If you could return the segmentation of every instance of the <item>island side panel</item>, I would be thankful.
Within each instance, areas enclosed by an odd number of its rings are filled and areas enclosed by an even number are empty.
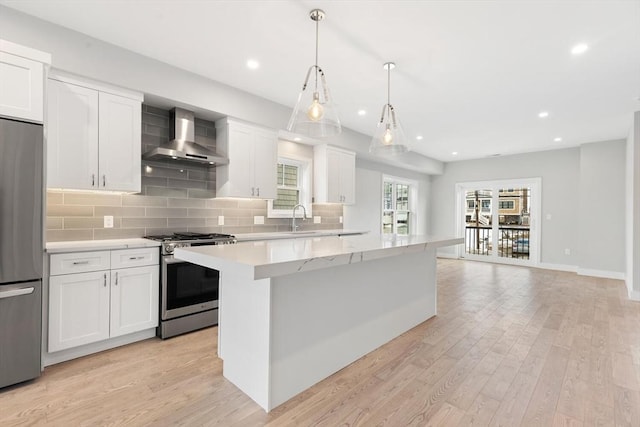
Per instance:
[[[219,340],[220,344],[219,354],[223,361],[223,375],[267,411],[269,407],[269,373],[270,345],[269,341],[271,308],[270,302],[271,286],[270,279],[250,280],[244,275],[227,272],[221,277],[220,294]]]
[[[434,248],[425,251],[305,272],[273,278],[271,296],[272,301],[271,338],[271,388],[270,409],[274,408],[299,393],[436,314],[436,256]]]

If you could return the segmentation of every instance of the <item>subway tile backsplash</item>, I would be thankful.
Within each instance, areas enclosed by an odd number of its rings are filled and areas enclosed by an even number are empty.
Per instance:
[[[121,195],[52,190],[47,191],[47,241],[95,240],[104,239],[141,237],[146,235],[170,233],[176,231],[213,232],[233,234],[244,233],[290,231],[291,218],[267,218],[267,200],[215,199],[215,169],[204,166],[142,161],[142,190],[140,194]],[[143,104],[142,125],[142,152],[169,140],[169,111],[149,106]],[[313,216],[321,216],[322,224],[314,224],[312,219],[300,222],[302,230],[343,228],[339,220],[343,213],[342,205],[333,204],[313,204]],[[215,122],[196,119],[196,142],[215,150]],[[106,214],[114,217],[114,228],[103,229],[103,218]],[[253,225],[253,216],[265,216],[265,224]],[[218,226],[218,216],[224,216],[224,226]]]

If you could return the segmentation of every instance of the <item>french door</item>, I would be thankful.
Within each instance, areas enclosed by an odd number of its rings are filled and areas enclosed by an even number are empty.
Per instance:
[[[540,214],[540,178],[462,183],[456,185],[457,201],[458,235],[465,238],[464,246],[459,248],[458,257],[476,260],[514,264],[537,265],[539,261],[540,231],[538,226]]]

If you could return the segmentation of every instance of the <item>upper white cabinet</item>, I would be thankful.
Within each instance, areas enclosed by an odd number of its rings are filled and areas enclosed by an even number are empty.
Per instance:
[[[230,164],[216,166],[216,197],[232,197],[273,199],[277,198],[277,132],[273,130],[264,128],[227,118],[216,122],[216,145],[218,153],[228,157]]]
[[[356,153],[324,144],[314,146],[314,195],[316,203],[334,203],[351,204],[355,203],[355,154]]]
[[[4,40],[0,40],[0,115],[38,123],[43,123],[43,105],[45,69],[51,62],[51,56],[46,53],[12,43]]]
[[[84,82],[78,79],[56,75],[48,80],[48,106],[47,129],[48,138],[47,155],[47,187],[58,188],[139,192],[141,188],[141,109],[142,95],[127,91]]]

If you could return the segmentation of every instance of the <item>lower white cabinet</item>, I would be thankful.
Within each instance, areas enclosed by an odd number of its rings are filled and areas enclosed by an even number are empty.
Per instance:
[[[64,274],[76,268],[87,268],[87,253],[52,254],[50,265],[68,265],[69,269],[51,270],[61,274],[49,276],[49,318],[48,351],[54,352],[104,340],[156,327],[158,323],[159,285],[158,248],[144,248],[94,252],[90,254],[97,256],[104,252],[101,263],[96,263],[94,268],[103,268],[97,271]],[[111,269],[113,259],[130,258],[127,268]]]

